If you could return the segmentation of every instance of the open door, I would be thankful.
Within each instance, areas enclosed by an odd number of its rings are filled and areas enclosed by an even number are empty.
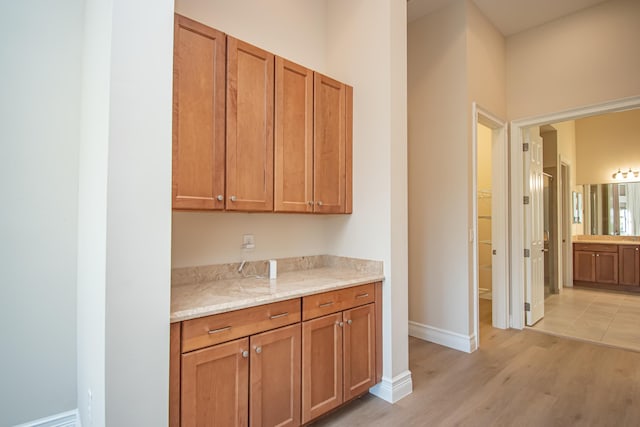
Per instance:
[[[544,229],[543,206],[543,148],[538,126],[533,126],[523,130],[525,147],[524,156],[524,182],[525,210],[524,225],[525,261],[524,265],[525,273],[525,301],[526,323],[530,327],[544,317]]]

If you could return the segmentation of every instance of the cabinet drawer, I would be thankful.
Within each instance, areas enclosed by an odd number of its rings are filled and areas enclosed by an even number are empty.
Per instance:
[[[375,300],[374,284],[367,284],[304,297],[302,302],[303,308],[303,320],[308,320],[328,314],[358,306],[374,302]]]
[[[300,298],[290,300],[243,309],[225,313],[184,321],[182,333],[182,353],[187,352],[212,345],[251,335],[294,323],[299,322],[301,317]]]
[[[578,243],[574,243],[574,250],[579,251],[605,252],[618,252],[618,245],[614,244],[600,244]]]

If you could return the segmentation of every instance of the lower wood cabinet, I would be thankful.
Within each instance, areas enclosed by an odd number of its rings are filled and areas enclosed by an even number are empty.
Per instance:
[[[620,285],[631,286],[640,286],[640,245],[620,245],[618,255],[619,266],[618,269],[618,277]]]
[[[574,272],[573,279],[575,285],[592,286],[621,290],[629,290],[640,291],[640,245],[588,243],[574,243],[573,261],[574,265]]]
[[[313,295],[171,324],[170,361],[170,427],[217,427],[240,426],[263,427],[295,427],[309,422],[350,400],[365,393],[381,379],[381,283],[372,283]]]

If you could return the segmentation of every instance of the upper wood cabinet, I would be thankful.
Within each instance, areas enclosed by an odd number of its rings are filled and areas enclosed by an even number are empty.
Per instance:
[[[351,154],[351,124],[347,125],[347,121],[351,122],[351,112],[347,113],[347,105],[351,105],[352,89],[346,85],[321,74],[315,72],[314,81],[314,186],[315,212],[328,213],[350,213],[351,199],[351,194],[347,195],[347,190],[351,188],[351,184],[347,185],[347,172],[351,170]]]
[[[274,211],[293,212],[313,212],[313,75],[313,71],[276,56],[275,85],[275,163],[274,176],[275,180]]]
[[[172,203],[174,209],[224,209],[225,159],[225,78],[226,36],[218,31],[182,16],[176,14],[174,29],[173,127],[173,148]]]
[[[229,36],[227,40],[227,127],[226,176],[227,210],[254,211],[273,211],[273,165],[274,79],[274,55],[268,52]]]
[[[352,131],[353,89],[349,86],[218,31],[180,15],[175,15],[174,56],[173,145],[173,209],[317,213],[352,213]]]

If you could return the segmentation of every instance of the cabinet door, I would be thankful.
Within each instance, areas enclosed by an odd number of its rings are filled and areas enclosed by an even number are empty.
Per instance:
[[[619,248],[619,269],[618,274],[619,284],[621,285],[640,286],[640,246],[620,245]]]
[[[302,381],[302,422],[305,423],[319,416],[340,405],[343,401],[343,391],[342,382],[343,376],[342,363],[343,340],[342,313],[336,313],[302,323],[303,346],[302,363],[303,368]]]
[[[227,115],[226,176],[227,210],[256,211],[273,211],[273,155],[274,55],[256,47],[231,37],[227,37]]]
[[[576,250],[574,253],[574,280],[577,281],[593,282],[595,279],[595,252],[580,251]]]
[[[254,427],[291,426],[300,426],[301,404],[301,324],[296,324],[291,326],[278,329],[253,336],[250,340],[251,353],[250,364],[250,426]]]
[[[346,209],[346,121],[346,85],[315,72],[314,85],[314,188],[315,212],[326,213],[345,213]]]
[[[225,34],[184,17],[176,14],[174,32],[173,143],[172,201],[174,209],[224,209],[225,158]]]
[[[595,261],[595,281],[599,283],[616,284],[618,283],[618,253],[601,252],[596,254]]]
[[[364,393],[375,384],[375,303],[363,306],[343,312],[344,330],[344,355],[343,359],[344,379],[344,397],[345,401]]]
[[[313,71],[276,56],[275,125],[274,210],[284,212],[313,212]]]
[[[248,426],[248,406],[249,342],[248,337],[238,340],[210,347],[182,355],[181,398],[181,427],[215,427]]]

